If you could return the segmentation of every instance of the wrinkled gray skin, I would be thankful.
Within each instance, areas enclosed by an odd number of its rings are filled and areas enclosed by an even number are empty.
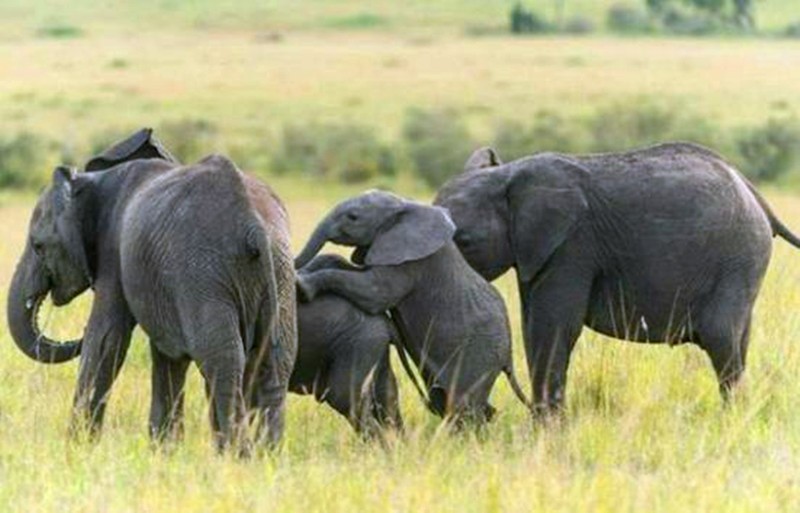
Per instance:
[[[134,325],[140,324],[151,339],[153,362],[150,432],[155,439],[180,434],[185,374],[191,360],[197,362],[212,394],[212,423],[221,448],[239,440],[246,391],[250,405],[261,414],[259,434],[264,442],[277,443],[283,429],[284,402],[296,349],[294,278],[284,209],[267,187],[242,174],[225,157],[213,156],[191,166],[179,166],[152,138],[147,129],[118,144],[86,166],[95,172],[77,173],[67,168],[56,168],[51,186],[39,198],[30,223],[28,241],[9,290],[8,315],[11,336],[26,355],[45,363],[61,362],[82,354],[72,422],[73,431],[87,425],[93,434],[99,432],[110,389],[125,357]],[[57,306],[66,304],[91,286],[96,294],[83,339],[62,345],[41,335],[37,322],[37,309],[48,293]],[[155,152],[159,158],[137,159]]]
[[[708,149],[685,143],[669,143],[625,153],[578,156],[544,153],[502,164],[494,151],[486,147],[472,154],[463,173],[442,187],[434,203],[447,208],[458,228],[454,239],[468,262],[489,281],[515,267],[521,299],[526,352],[537,411],[544,413],[561,407],[570,354],[583,326],[616,338],[641,342],[696,343],[708,353],[717,375],[722,396],[726,397],[744,372],[753,306],[770,258],[773,235],[780,235],[797,247],[800,242],[774,215],[752,186],[729,164]]]
[[[469,267],[451,240],[455,228],[444,210],[409,201],[386,192],[371,191],[340,203],[318,226],[295,262],[296,268],[302,268],[315,256],[327,241],[357,248],[353,256],[354,265],[344,261],[311,271],[298,273],[298,288],[301,300],[313,300],[319,293],[328,292],[343,296],[365,311],[376,314],[389,310],[400,332],[403,345],[419,368],[428,393],[428,406],[436,414],[459,421],[468,420],[481,423],[491,418],[494,410],[487,402],[496,377],[503,370],[513,381],[509,327],[504,303],[496,290]]]
[[[366,313],[344,298],[333,294],[323,294],[308,303],[299,303],[297,308],[298,330],[298,349],[297,358],[290,380],[289,391],[303,395],[312,393],[318,401],[326,403],[346,418],[358,433],[367,436],[375,436],[384,428],[402,429],[397,383],[390,362],[390,343],[399,343],[397,334],[388,316],[383,313],[375,315]],[[312,272],[316,269],[336,266],[344,259],[336,255],[319,255],[299,272]]]

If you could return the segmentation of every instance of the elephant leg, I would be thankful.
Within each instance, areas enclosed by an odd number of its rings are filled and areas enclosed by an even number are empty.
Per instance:
[[[399,392],[396,378],[392,370],[389,357],[389,352],[388,347],[378,366],[372,388],[371,414],[380,426],[396,429],[402,431],[403,427],[403,423],[399,405]]]
[[[718,379],[720,395],[727,403],[745,371],[747,353],[749,342],[752,305],[742,305],[732,311],[723,304],[717,303],[714,308],[703,317],[697,330],[699,339],[697,344],[708,354]],[[730,296],[737,297],[736,293]]]
[[[106,288],[98,287],[84,338],[70,429],[72,436],[76,436],[88,429],[90,436],[95,437],[100,431],[110,390],[126,356],[135,322],[126,305],[121,291],[117,287],[109,293]]]
[[[271,450],[276,449],[282,439],[285,427],[285,408],[288,380],[283,380],[282,375],[286,373],[280,369],[280,351],[280,347],[272,347],[267,356],[266,360],[257,372],[253,404],[258,415],[256,435],[259,446],[264,446]]]
[[[153,441],[159,443],[169,439],[180,439],[183,434],[184,387],[190,360],[185,358],[177,360],[170,359],[151,344],[151,350],[153,367],[152,372],[152,392],[150,416],[150,436]]]
[[[526,356],[530,378],[532,382],[534,416],[539,417],[561,410],[564,401],[567,372],[571,353],[583,327],[591,285],[591,279],[579,279],[576,273],[566,269],[553,271],[535,284],[520,284]]]
[[[243,428],[245,414],[243,392],[243,386],[245,366],[244,346],[235,323],[229,320],[237,317],[232,313],[206,305],[199,315],[200,319],[193,332],[199,337],[203,336],[203,341],[195,341],[192,345],[199,348],[195,358],[198,363],[211,396],[211,418],[218,449],[222,451],[232,446],[237,446],[245,442]],[[246,445],[240,445],[241,450],[247,450]]]

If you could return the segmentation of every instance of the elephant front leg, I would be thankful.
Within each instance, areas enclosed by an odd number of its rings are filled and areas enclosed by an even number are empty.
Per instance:
[[[124,301],[121,292],[106,293],[98,287],[83,344],[78,379],[70,428],[70,432],[73,437],[87,431],[92,438],[99,434],[111,388],[126,356],[135,322]]]
[[[161,443],[167,440],[176,440],[182,438],[183,432],[183,422],[184,388],[190,359],[172,360],[158,350],[155,346],[151,345],[151,350],[153,367],[152,372],[152,392],[150,416],[150,438],[155,443]]]
[[[299,299],[306,301],[312,301],[320,292],[330,292],[346,298],[368,313],[376,315],[384,312],[394,307],[412,290],[415,280],[413,274],[402,266],[385,267],[381,266],[359,271],[333,270],[322,270],[310,273],[302,273],[297,276]]]
[[[533,287],[528,284],[520,284],[523,313],[523,322],[526,356],[533,394],[533,412],[535,418],[543,418],[550,414],[561,410],[564,402],[568,366],[573,348],[582,330],[588,300],[589,286],[565,272],[563,278],[555,273]]]

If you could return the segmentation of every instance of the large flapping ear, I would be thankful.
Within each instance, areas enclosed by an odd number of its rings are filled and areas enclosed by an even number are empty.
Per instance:
[[[588,210],[583,184],[588,173],[582,166],[563,157],[543,155],[518,172],[509,184],[508,198],[511,215],[511,237],[519,278],[523,283],[532,280],[542,269],[548,260],[571,235]]]
[[[465,163],[464,170],[466,172],[479,169],[498,166],[502,164],[502,161],[494,148],[488,147],[482,147],[472,153],[472,154]]]
[[[378,233],[370,246],[364,259],[365,264],[369,266],[382,265],[398,265],[403,263],[422,259],[433,254],[451,240],[455,232],[456,228],[445,208],[425,205],[409,201],[406,206]]]
[[[154,135],[152,128],[143,128],[130,136],[113,144],[99,155],[94,157],[85,164],[85,171],[101,171],[130,160],[155,158],[177,163],[178,161],[162,144]]]
[[[57,166],[53,174],[53,198],[56,216],[55,220],[57,233],[62,244],[74,265],[78,266],[91,283],[91,278],[86,251],[83,238],[82,211],[81,202],[85,196],[79,196],[80,184],[75,169],[64,166]]]

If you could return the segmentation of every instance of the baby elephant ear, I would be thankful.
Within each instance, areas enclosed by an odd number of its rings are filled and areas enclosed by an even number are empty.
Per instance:
[[[383,265],[398,265],[403,263],[422,259],[433,254],[451,240],[456,230],[455,226],[446,210],[440,207],[423,205],[409,202],[407,206],[376,236],[365,257],[365,262],[367,266]]]
[[[501,165],[502,161],[497,154],[496,150],[490,147],[482,147],[475,151],[474,151],[465,164],[464,171],[468,171],[491,167],[495,167]]]
[[[153,136],[151,128],[143,128],[130,136],[113,144],[99,155],[89,160],[85,166],[85,171],[98,171],[107,169],[130,160],[155,158],[177,163],[177,159]]]

